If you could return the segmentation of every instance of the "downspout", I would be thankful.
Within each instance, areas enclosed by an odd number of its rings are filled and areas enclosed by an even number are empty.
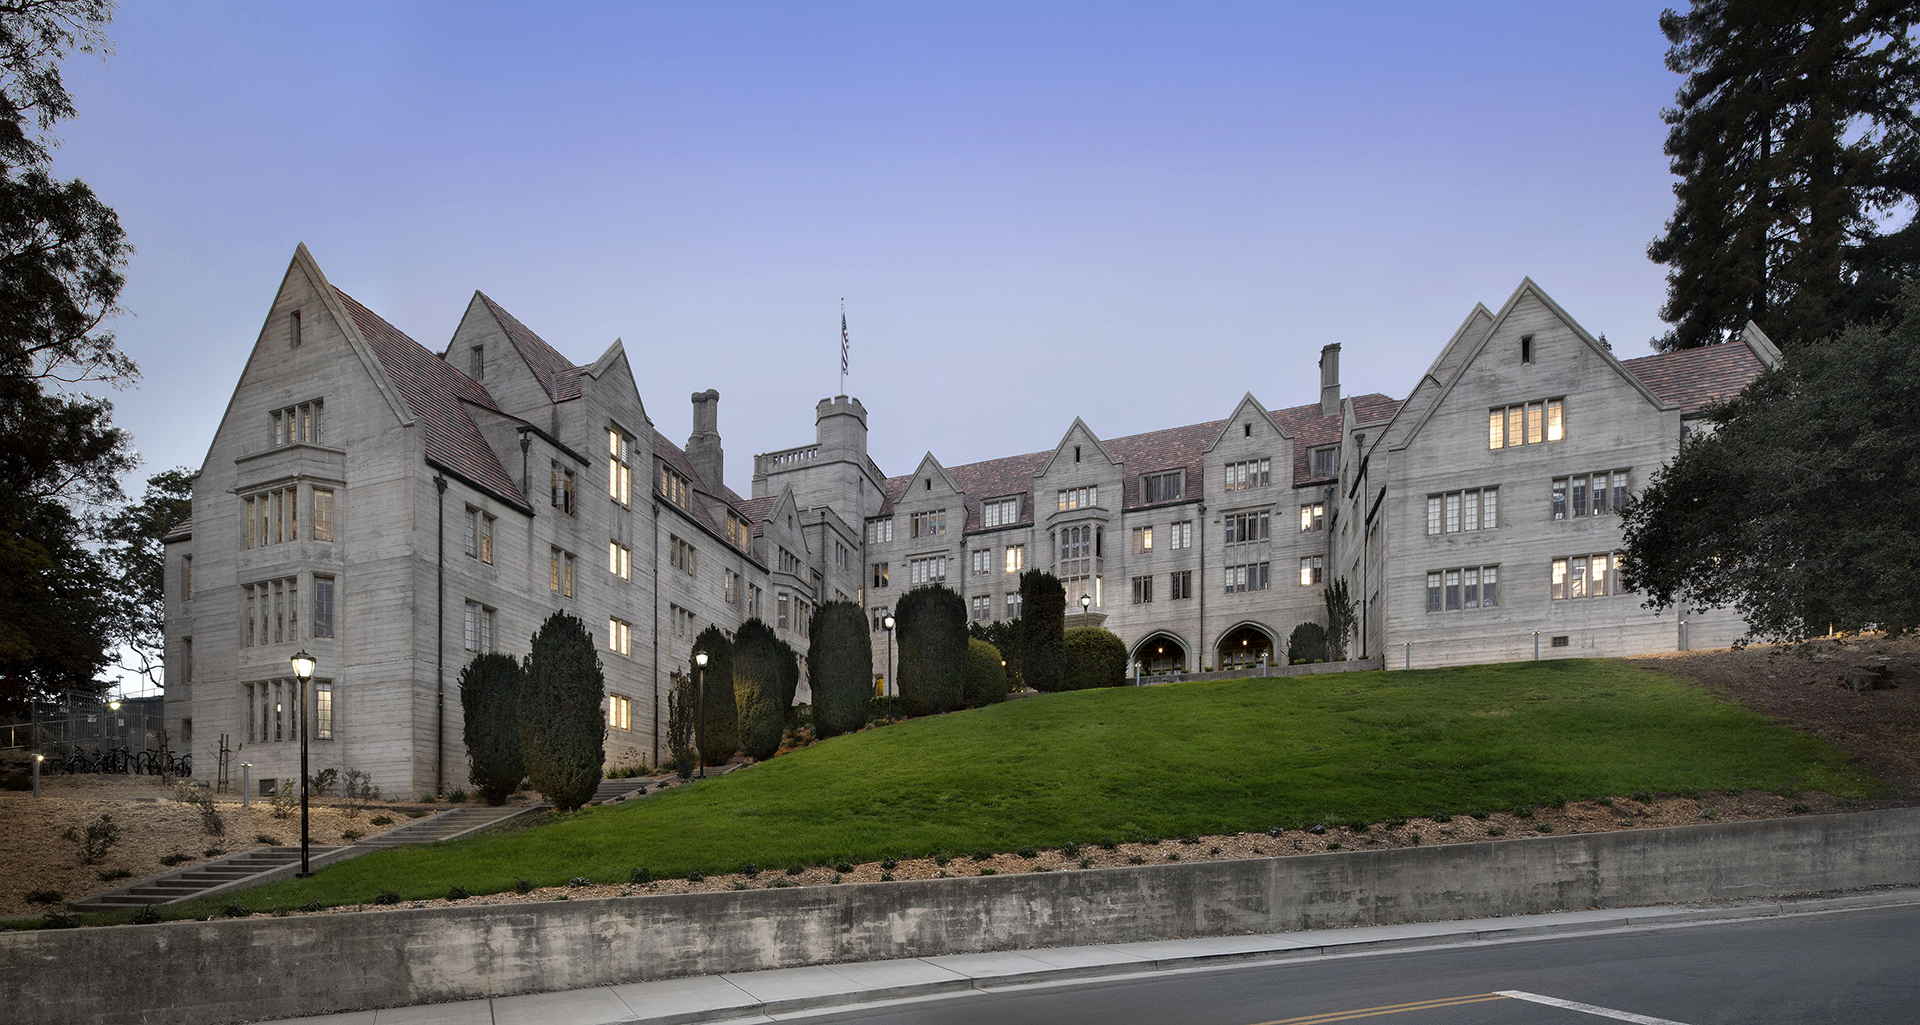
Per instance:
[[[652,661],[653,695],[652,737],[653,765],[657,768],[660,764],[660,711],[659,644],[660,626],[658,614],[659,599],[658,544],[660,506],[657,499],[652,502],[653,522],[652,561],[653,621]]]
[[[437,612],[436,651],[436,797],[444,793],[444,610],[444,495],[448,484],[443,474],[436,474],[434,481],[438,495],[438,514],[436,608]]]
[[[1200,581],[1198,590],[1199,606],[1199,628],[1197,638],[1201,651],[1197,653],[1203,667],[1210,663],[1205,657],[1208,644],[1205,625],[1205,616],[1207,588],[1205,573],[1206,546],[1205,541],[1206,504],[1202,501],[1197,504],[1198,513],[1197,521],[1199,536],[1198,544]]]

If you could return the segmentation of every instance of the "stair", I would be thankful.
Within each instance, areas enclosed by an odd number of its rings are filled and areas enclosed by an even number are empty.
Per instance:
[[[416,843],[429,843],[457,838],[508,819],[547,807],[543,802],[530,805],[492,807],[483,806],[454,809],[357,841],[356,847],[384,848]]]
[[[606,778],[602,780],[589,800],[588,804],[605,804],[623,800],[644,794],[652,785],[661,780],[645,777],[634,777],[619,779]]]
[[[144,881],[69,902],[69,909],[79,911],[100,911],[172,903],[206,895],[236,883],[295,867],[300,859],[300,847],[266,847],[243,852]],[[309,847],[309,862],[339,860],[329,857],[342,849],[330,847]]]

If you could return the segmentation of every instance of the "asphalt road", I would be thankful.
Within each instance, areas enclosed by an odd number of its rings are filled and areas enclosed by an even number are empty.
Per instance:
[[[1595,1025],[1611,1021],[1690,1025],[1773,1023],[1920,1024],[1920,907],[1909,906],[1599,936],[1363,956],[986,993],[823,1016],[809,1015],[807,1020],[871,1025],[972,1025],[1317,1025],[1345,1020],[1397,1025]],[[1501,993],[1517,993],[1591,1006],[1584,1011]]]

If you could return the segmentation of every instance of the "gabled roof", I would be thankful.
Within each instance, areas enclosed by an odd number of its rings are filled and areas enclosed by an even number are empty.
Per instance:
[[[524,512],[532,508],[510,474],[505,469],[462,403],[500,413],[486,389],[336,287],[334,292],[359,335],[366,341],[413,417],[423,426],[426,459],[450,473]]]
[[[1710,406],[1731,400],[1767,367],[1760,357],[1748,344],[1724,343],[1635,358],[1621,362],[1624,367],[1663,400],[1681,406],[1682,416],[1691,416]]]
[[[546,391],[551,401],[558,402],[580,397],[580,378],[582,371],[520,321],[482,292],[476,291],[476,296],[500,325],[504,333]]]
[[[716,487],[702,478],[684,451],[656,429],[654,435],[655,461],[668,465],[689,481],[693,492],[724,504],[752,525],[754,534],[758,535],[760,521],[767,513],[767,508],[756,508],[751,514],[748,509],[754,505],[723,484]],[[717,521],[703,502],[695,501],[681,511],[721,538],[725,537],[724,524]],[[659,476],[657,471],[646,486],[657,491]]]
[[[164,544],[179,541],[189,540],[192,535],[193,523],[191,515],[170,528],[161,539]]]

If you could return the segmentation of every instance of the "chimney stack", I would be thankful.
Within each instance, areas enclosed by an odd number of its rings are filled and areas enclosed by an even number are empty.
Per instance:
[[[693,408],[692,431],[687,443],[686,450],[689,460],[707,488],[718,495],[724,487],[724,459],[721,438],[717,429],[717,407],[720,395],[714,388],[701,392],[693,393],[691,399]]]
[[[1341,347],[1338,342],[1323,347],[1319,365],[1321,373],[1321,394],[1320,403],[1322,414],[1328,416],[1339,416],[1341,401],[1339,374],[1339,355]]]

